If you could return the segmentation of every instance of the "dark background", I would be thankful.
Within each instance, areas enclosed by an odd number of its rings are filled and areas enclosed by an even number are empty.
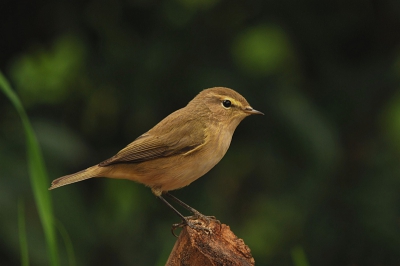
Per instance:
[[[0,66],[23,101],[39,139],[51,179],[83,169],[108,158],[173,111],[182,107],[202,89],[217,86],[231,87],[246,97],[254,108],[264,112],[265,116],[246,118],[237,129],[228,153],[218,165],[202,178],[174,194],[206,215],[213,215],[230,226],[234,233],[248,244],[258,265],[293,265],[304,254],[310,265],[400,265],[400,2],[395,0],[369,1],[352,0],[328,1],[256,1],[182,0],[160,1],[7,1],[0,2]],[[175,241],[169,227],[180,220],[142,185],[123,180],[96,179],[86,181],[51,191],[57,220],[65,227],[72,241],[78,265],[164,265]],[[32,194],[27,170],[24,133],[17,113],[5,97],[0,97],[0,209],[0,265],[16,265],[20,263],[17,220],[17,201],[22,197],[25,202],[30,261],[32,265],[46,265],[48,257],[43,233]],[[64,266],[68,262],[64,243],[60,240],[60,260]]]

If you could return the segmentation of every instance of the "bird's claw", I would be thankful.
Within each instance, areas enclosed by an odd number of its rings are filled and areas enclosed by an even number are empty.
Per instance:
[[[208,234],[211,233],[211,228],[210,230],[207,226],[211,223],[211,219],[216,220],[215,216],[206,216],[198,212],[191,216],[185,217],[185,218],[181,223],[173,224],[171,230],[172,233],[175,237],[179,237],[173,232],[178,228],[183,228],[184,226],[188,226],[192,229],[197,230],[202,230],[208,233]],[[205,224],[204,226],[202,222],[201,222],[202,220]],[[218,220],[218,223],[220,223]]]
[[[194,215],[187,217],[188,219],[193,220],[199,220],[204,221],[207,225],[208,226],[211,222],[211,220],[214,220],[219,223],[221,222],[217,220],[215,216],[208,216],[204,215],[199,212],[195,212]]]

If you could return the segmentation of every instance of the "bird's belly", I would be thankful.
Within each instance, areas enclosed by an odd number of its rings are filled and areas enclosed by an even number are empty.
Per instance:
[[[163,191],[168,191],[178,189],[188,185],[208,172],[221,160],[226,153],[230,145],[232,134],[221,134],[216,146],[208,144],[204,146],[201,150],[185,155],[179,155],[176,166],[166,173],[162,181],[167,180],[167,182],[162,182],[161,189]],[[212,140],[211,143],[215,143]]]
[[[182,160],[180,164],[174,169],[177,171],[172,171],[167,174],[167,182],[163,182],[162,188],[161,186],[162,191],[167,191],[176,189],[181,188],[188,185],[197,179],[203,176],[209,171],[221,160],[223,156],[217,156],[219,157],[211,156],[205,156],[202,158],[196,157],[196,159],[187,158],[186,160]]]
[[[168,191],[178,189],[188,185],[211,170],[222,158],[226,152],[226,149],[219,151],[201,151],[186,155],[178,155],[170,157],[160,158],[140,163],[130,164],[117,164],[112,166],[112,169],[109,169],[107,177],[123,179],[127,179],[138,182],[155,189],[162,191]]]

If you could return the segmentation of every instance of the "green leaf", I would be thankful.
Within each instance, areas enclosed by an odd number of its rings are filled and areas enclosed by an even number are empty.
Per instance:
[[[24,266],[29,266],[29,256],[27,238],[25,222],[24,205],[23,201],[21,198],[18,203],[18,227],[20,244],[21,256],[21,265]]]
[[[27,154],[29,167],[30,179],[36,204],[45,235],[49,253],[51,265],[59,265],[57,243],[55,232],[51,198],[47,188],[49,183],[42,155],[37,139],[26,113],[18,97],[12,89],[1,71],[0,73],[0,88],[13,104],[19,115],[22,121],[26,136],[27,146]]]

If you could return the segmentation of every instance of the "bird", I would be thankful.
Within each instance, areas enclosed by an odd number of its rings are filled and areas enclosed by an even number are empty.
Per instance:
[[[86,169],[73,174],[63,176],[52,181],[49,190],[91,178],[102,177],[117,179],[126,179],[141,183],[150,188],[153,194],[170,207],[182,220],[182,224],[190,225],[189,221],[162,196],[167,196],[193,213],[197,217],[205,217],[200,212],[173,196],[169,192],[186,186],[204,175],[216,165],[225,155],[230,145],[235,129],[244,118],[251,115],[263,115],[263,113],[252,108],[245,98],[237,92],[229,88],[221,87],[214,87],[203,90],[184,107],[170,114],[148,131],[140,136],[112,157]]]

